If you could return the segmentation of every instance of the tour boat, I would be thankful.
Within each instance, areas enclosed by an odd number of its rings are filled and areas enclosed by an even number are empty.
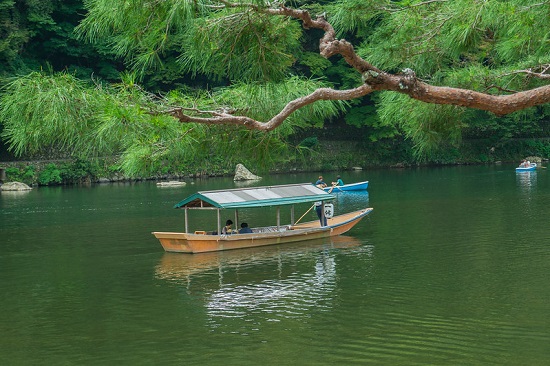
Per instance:
[[[152,232],[159,241],[166,252],[197,253],[236,249],[297,242],[340,235],[348,231],[373,210],[373,208],[366,208],[356,211],[333,216],[333,205],[327,202],[337,197],[310,183],[245,188],[198,192],[176,204],[173,208],[184,209],[185,232]],[[239,228],[238,210],[265,207],[276,206],[276,225],[264,227],[252,227],[252,233],[240,234],[222,234],[222,212],[229,210],[234,210],[235,218],[234,222],[235,227]],[[217,214],[217,221],[216,230],[211,231],[203,230],[189,232],[188,211],[197,210],[214,210]],[[294,204],[320,202],[323,208],[322,213],[326,215],[327,225],[322,227],[319,220],[301,223],[298,222],[313,208],[315,204],[298,220],[294,221]],[[290,224],[281,225],[280,209],[283,206],[290,206]]]
[[[340,186],[328,186],[324,188],[323,189],[327,192],[336,193],[348,191],[358,191],[367,190],[369,181],[362,181],[364,182],[359,182],[355,183],[347,184]]]
[[[536,169],[537,165],[536,163],[530,163],[530,166],[526,167],[521,166],[517,167],[516,168],[516,172],[534,171]]]

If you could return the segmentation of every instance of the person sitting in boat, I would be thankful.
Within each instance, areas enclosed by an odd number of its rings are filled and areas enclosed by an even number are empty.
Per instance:
[[[244,223],[241,223],[241,229],[239,230],[239,234],[253,233],[253,231],[249,228],[247,223],[246,222],[242,222]]]
[[[315,185],[320,188],[324,188],[328,186],[327,185],[323,180],[323,177],[321,176],[320,175],[318,179],[315,184]]]
[[[222,234],[224,235],[231,234],[232,232],[232,224],[233,224],[232,220],[228,219],[226,222],[226,224],[222,229]]]
[[[333,187],[338,186],[343,186],[344,184],[343,180],[342,180],[340,175],[337,175],[337,179],[334,183],[333,181],[332,184]]]

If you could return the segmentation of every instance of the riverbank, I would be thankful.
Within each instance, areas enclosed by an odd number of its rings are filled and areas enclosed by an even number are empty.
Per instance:
[[[116,157],[97,158],[88,160],[71,158],[55,159],[30,159],[15,161],[0,162],[0,182],[17,181],[33,186],[64,185],[121,182],[130,182],[150,180],[158,181],[181,180],[199,178],[234,176],[237,163],[244,164],[253,174],[262,175],[307,172],[341,172],[355,170],[402,168],[425,166],[475,165],[502,163],[517,163],[527,157],[534,162],[547,161],[550,149],[550,143],[534,145],[527,149],[528,144],[519,143],[516,147],[486,149],[486,145],[473,141],[463,144],[460,149],[445,151],[429,160],[422,161],[412,155],[404,143],[396,143],[386,146],[386,150],[380,148],[370,149],[368,145],[362,142],[344,141],[319,141],[318,145],[312,148],[269,167],[261,166],[259,162],[250,161],[230,162],[213,156],[211,161],[201,163],[199,168],[192,168],[200,165],[198,161],[178,170],[133,176],[126,174],[121,168]],[[208,165],[208,169],[201,168]]]

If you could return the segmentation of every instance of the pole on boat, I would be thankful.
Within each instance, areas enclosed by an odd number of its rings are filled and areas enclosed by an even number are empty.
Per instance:
[[[291,205],[291,217],[290,222],[293,223],[294,223],[294,205]]]
[[[186,233],[190,232],[188,230],[188,207],[185,207],[184,214],[184,221],[185,229],[185,233]]]
[[[325,207],[325,203],[326,202],[322,201],[321,210],[321,224],[320,226],[322,227],[327,225],[324,225],[326,219],[325,218],[325,213],[324,215]]]
[[[217,225],[218,235],[221,235],[221,214],[220,209],[217,209]]]
[[[279,230],[280,226],[280,206],[277,206],[277,230]]]
[[[295,222],[294,223],[293,225],[295,225],[307,214],[313,209],[314,206],[315,208],[315,204],[314,204]]]

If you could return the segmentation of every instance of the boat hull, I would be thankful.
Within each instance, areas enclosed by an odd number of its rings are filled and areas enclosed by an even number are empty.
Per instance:
[[[326,192],[335,193],[343,192],[348,191],[362,191],[367,190],[369,181],[365,181],[363,182],[354,183],[350,184],[346,184],[342,186],[333,186],[335,187],[330,186],[323,188]]]
[[[358,211],[337,216],[328,220],[328,226],[321,227],[319,221],[314,221],[283,228],[269,232],[257,232],[250,234],[216,235],[174,232],[153,232],[153,234],[160,242],[166,252],[191,253],[199,253],[257,247],[263,246],[298,242],[340,235],[348,231],[360,221],[364,217],[372,211],[372,207]]]
[[[530,167],[518,167],[516,168],[516,172],[520,172],[535,171],[537,166],[537,164],[532,162]]]

